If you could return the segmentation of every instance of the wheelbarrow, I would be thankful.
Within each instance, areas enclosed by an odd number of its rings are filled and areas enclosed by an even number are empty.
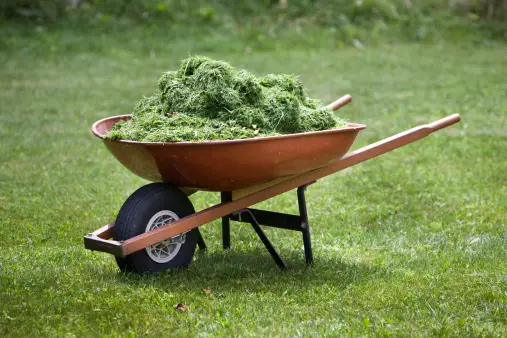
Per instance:
[[[230,249],[230,221],[250,223],[279,268],[287,268],[286,264],[267,237],[260,225],[302,232],[305,257],[307,265],[313,264],[313,257],[305,192],[307,186],[324,177],[423,138],[434,132],[460,121],[460,115],[455,114],[431,123],[413,128],[346,154],[359,132],[367,126],[349,122],[346,128],[249,139],[200,142],[146,142],[105,140],[104,135],[118,121],[131,119],[130,115],[114,116],[97,121],[92,127],[92,132],[101,139],[115,157],[134,174],[153,182],[138,189],[123,204],[115,221],[106,225],[84,237],[85,248],[114,255],[121,271],[141,273],[153,273],[170,269],[187,267],[191,263],[196,247],[205,251],[206,244],[199,230],[200,226],[221,218],[223,249]],[[254,209],[252,205],[289,191],[297,189],[299,215]],[[188,196],[200,190],[220,192],[222,202],[196,213]],[[351,101],[351,95],[346,95],[327,106],[335,111]]]

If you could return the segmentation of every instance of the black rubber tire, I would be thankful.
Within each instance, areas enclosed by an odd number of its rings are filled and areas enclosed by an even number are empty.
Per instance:
[[[179,189],[171,185],[163,183],[153,183],[144,186],[135,191],[125,202],[121,208],[116,219],[113,234],[113,239],[119,241],[123,241],[144,233],[147,225],[152,216],[158,212],[164,210],[169,210],[173,212],[180,218],[193,214],[195,211],[190,201],[184,193]],[[177,268],[185,268],[191,263],[194,253],[198,236],[198,232],[196,228],[186,234],[185,242],[181,246],[179,251],[173,259],[165,263],[160,263],[156,262],[149,257],[145,249],[136,252],[123,258],[115,257],[120,270],[125,272],[144,273],[155,273]]]

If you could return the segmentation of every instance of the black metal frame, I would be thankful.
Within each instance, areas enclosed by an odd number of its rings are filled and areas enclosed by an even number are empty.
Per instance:
[[[200,250],[204,250],[203,251],[207,249],[207,247],[205,243],[204,239],[201,233],[197,227],[196,229],[198,233],[197,244]]]
[[[269,211],[250,208],[243,209],[222,218],[222,232],[223,246],[224,250],[230,249],[230,221],[250,223],[268,251],[280,268],[285,269],[287,266],[265,234],[260,225],[302,232],[306,264],[309,265],[313,264],[313,256],[305,194],[306,187],[314,182],[298,187],[297,192],[299,211],[299,215],[295,215]],[[221,202],[225,203],[232,200],[232,194],[229,192],[221,192]],[[204,241],[202,241],[202,245],[198,242],[200,248],[205,248]]]

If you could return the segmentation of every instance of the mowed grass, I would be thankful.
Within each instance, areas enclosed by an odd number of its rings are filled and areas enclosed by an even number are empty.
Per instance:
[[[29,47],[1,51],[0,86],[0,336],[289,336],[352,335],[507,336],[507,46],[429,45],[401,44],[375,47],[313,50],[304,48],[240,52],[200,47],[199,43],[187,41],[193,48],[171,47],[171,38],[143,41],[147,46],[165,44],[163,51],[130,51],[128,45],[111,45],[110,52],[56,51],[50,46],[31,49],[32,37],[18,43]],[[175,68],[190,50],[223,59],[261,75],[282,72],[299,74],[313,96],[328,102],[345,93],[353,94],[354,102],[337,113],[348,120],[369,125],[359,136],[354,149],[404,130],[455,113],[462,114],[462,122],[418,142],[326,178],[308,188],[308,203],[316,264],[308,269],[304,264],[301,234],[275,229],[265,231],[291,268],[280,272],[249,226],[233,224],[231,251],[222,251],[219,221],[201,227],[209,249],[205,254],[197,254],[189,269],[150,276],[121,275],[111,255],[84,250],[82,236],[112,220],[128,195],[147,182],[126,171],[90,133],[90,125],[99,118],[129,112],[141,95],[153,93],[160,72]],[[261,203],[258,207],[295,214],[297,210],[295,191]],[[217,202],[218,194],[200,193],[191,197],[197,210]],[[95,39],[92,34],[75,38],[85,46]],[[182,313],[172,307],[181,302],[189,309]]]

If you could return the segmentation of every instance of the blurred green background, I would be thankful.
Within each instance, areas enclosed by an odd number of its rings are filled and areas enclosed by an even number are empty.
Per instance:
[[[208,0],[181,1],[171,0],[143,0],[137,1],[105,0],[5,0],[0,5],[0,19],[4,22],[15,22],[27,29],[31,26],[72,28],[77,30],[92,29],[108,32],[129,29],[137,25],[149,26],[153,29],[163,31],[167,34],[183,32],[197,37],[210,34],[224,34],[238,36],[258,48],[268,47],[292,33],[297,35],[299,44],[311,45],[318,44],[355,44],[397,40],[412,41],[428,41],[442,39],[471,39],[480,42],[496,39],[506,41],[507,1],[503,0],[343,0],[323,0],[319,1],[303,0],[260,0],[256,1]],[[319,34],[311,34],[319,27]]]

